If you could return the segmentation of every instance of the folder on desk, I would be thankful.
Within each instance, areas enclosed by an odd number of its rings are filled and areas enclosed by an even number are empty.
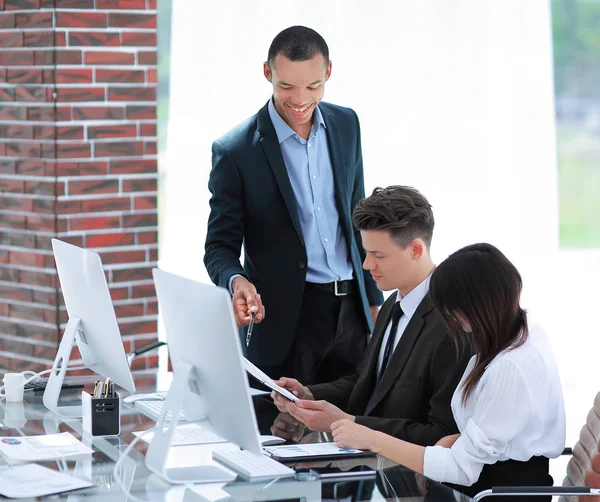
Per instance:
[[[376,455],[375,452],[355,449],[340,448],[333,442],[325,443],[313,443],[290,445],[283,445],[267,447],[262,447],[265,454],[278,461],[284,462],[323,460],[330,460],[346,458],[371,457]]]

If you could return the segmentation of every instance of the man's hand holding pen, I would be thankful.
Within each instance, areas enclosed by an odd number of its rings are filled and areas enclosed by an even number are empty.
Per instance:
[[[257,291],[254,285],[241,276],[235,278],[232,282],[233,299],[232,300],[234,313],[239,326],[248,326],[252,320],[256,323],[260,323],[265,318],[265,308]]]

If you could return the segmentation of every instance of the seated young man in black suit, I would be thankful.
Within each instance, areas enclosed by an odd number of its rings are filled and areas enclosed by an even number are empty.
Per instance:
[[[332,423],[344,418],[423,446],[432,445],[445,436],[458,433],[450,406],[450,400],[471,355],[470,350],[458,355],[440,315],[434,308],[428,293],[430,276],[435,268],[429,253],[435,221],[430,204],[416,189],[403,186],[392,186],[384,189],[376,188],[372,195],[360,201],[353,212],[353,223],[360,232],[366,255],[363,267],[369,271],[381,290],[395,290],[382,306],[365,356],[355,373],[328,383],[306,386],[294,379],[283,377],[277,382],[301,398],[296,404],[276,394],[272,396],[279,410],[287,413],[314,431],[330,432]]]

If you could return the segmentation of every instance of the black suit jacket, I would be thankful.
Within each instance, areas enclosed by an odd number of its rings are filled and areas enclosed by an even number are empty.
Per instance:
[[[258,113],[213,143],[212,152],[212,168],[209,181],[211,213],[209,217],[204,259],[211,280],[218,286],[227,287],[230,277],[235,274],[243,275],[256,285],[266,309],[265,321],[255,326],[252,341],[248,350],[249,358],[258,365],[276,365],[283,361],[291,346],[300,310],[306,277],[307,257],[295,198],[276,133],[265,105]],[[326,103],[319,103],[326,126],[326,131],[334,178],[336,203],[348,251],[361,294],[366,325],[372,326],[368,305],[380,305],[384,299],[370,275],[361,269],[364,256],[359,232],[354,229],[351,220],[351,213],[358,201],[364,197],[364,186],[359,124],[355,111]],[[245,255],[244,268],[240,262],[240,251],[243,244]]]
[[[348,413],[356,416],[356,422],[423,446],[433,445],[443,436],[458,433],[450,405],[451,398],[471,356],[470,350],[465,350],[459,357],[440,315],[434,308],[428,294],[422,301],[409,322],[392,355],[386,370],[379,384],[375,390],[377,361],[386,327],[390,322],[393,304],[396,300],[396,294],[392,294],[382,307],[366,355],[355,374],[327,383],[309,386],[316,400],[328,400]]]

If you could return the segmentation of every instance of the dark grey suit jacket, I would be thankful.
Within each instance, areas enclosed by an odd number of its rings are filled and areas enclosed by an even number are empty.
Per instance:
[[[275,366],[284,360],[291,346],[300,310],[306,277],[307,256],[295,198],[276,133],[265,105],[258,113],[213,143],[213,164],[209,181],[211,211],[208,223],[204,261],[212,281],[222,287],[227,287],[229,278],[235,274],[243,275],[255,284],[266,308],[265,320],[255,326],[248,356],[256,365]],[[358,201],[364,197],[364,185],[359,123],[355,111],[323,102],[319,104],[325,122],[335,188],[335,197],[341,225],[360,292],[366,326],[372,326],[369,305],[381,305],[383,298],[371,276],[362,269],[364,254],[359,232],[352,227],[351,214]],[[240,262],[240,252],[243,244],[245,255],[244,268]]]
[[[366,355],[355,374],[327,383],[310,386],[315,399],[328,401],[356,417],[356,422],[387,433],[401,439],[425,446],[432,445],[444,436],[458,432],[450,406],[451,398],[471,356],[469,349],[458,356],[439,313],[435,310],[428,295],[421,302],[407,326],[390,360],[387,368],[379,384],[375,390],[377,361],[386,328],[391,319],[391,311],[396,298],[394,293],[382,306]]]

